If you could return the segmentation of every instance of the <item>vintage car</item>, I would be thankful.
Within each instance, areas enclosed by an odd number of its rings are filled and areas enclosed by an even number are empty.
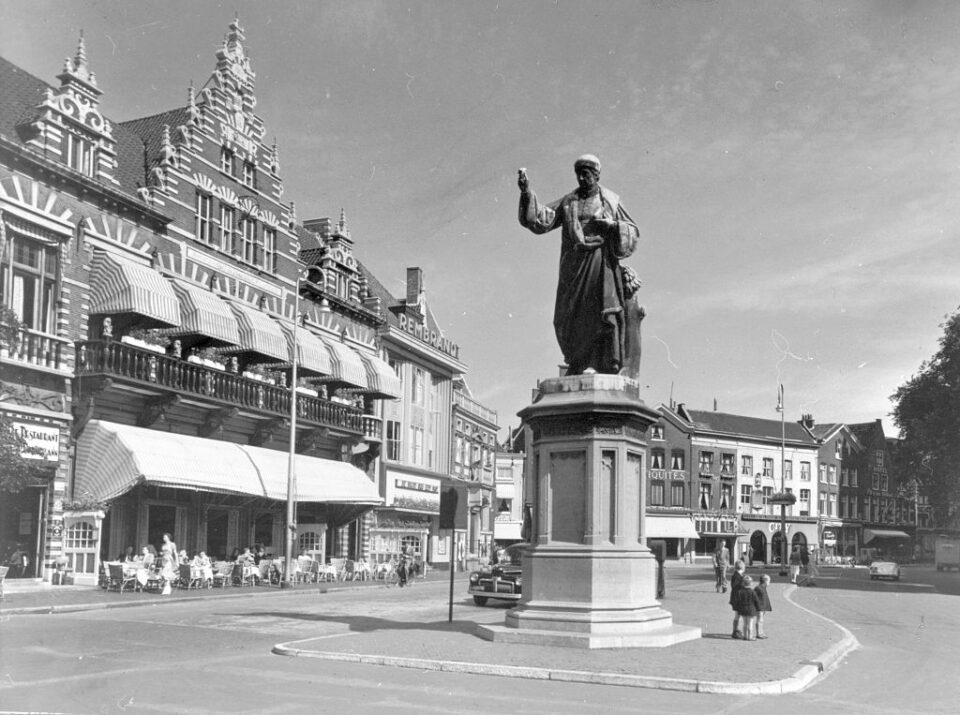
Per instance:
[[[899,581],[901,574],[900,566],[896,562],[884,560],[874,560],[869,567],[870,580],[876,580],[882,578],[889,578],[895,581]]]
[[[470,574],[468,591],[477,606],[484,606],[490,598],[515,601],[519,601],[521,596],[522,566],[522,553],[527,544],[514,544],[505,549],[497,562],[484,567]]]

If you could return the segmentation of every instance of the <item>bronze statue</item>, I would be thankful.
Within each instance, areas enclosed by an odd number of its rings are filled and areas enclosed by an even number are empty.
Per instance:
[[[524,168],[519,170],[518,185],[520,189],[519,222],[535,234],[543,234],[562,226],[562,239],[554,318],[555,332],[570,375],[592,372],[624,375],[637,379],[639,375],[640,353],[640,323],[646,313],[634,296],[641,283],[632,268],[620,265],[620,260],[629,257],[634,251],[640,234],[637,226],[621,205],[618,195],[599,184],[600,162],[594,155],[583,155],[574,164],[578,185],[577,189],[549,205],[540,204],[529,184]]]

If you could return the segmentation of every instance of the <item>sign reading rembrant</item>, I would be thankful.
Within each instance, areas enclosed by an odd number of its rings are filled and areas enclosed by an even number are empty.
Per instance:
[[[13,422],[13,427],[26,443],[20,455],[26,459],[35,459],[55,462],[59,462],[60,432],[59,428],[55,427],[18,422]]]

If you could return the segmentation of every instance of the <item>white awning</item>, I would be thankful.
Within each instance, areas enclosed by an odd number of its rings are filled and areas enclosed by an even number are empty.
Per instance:
[[[686,516],[673,517],[667,516],[646,516],[643,538],[669,538],[696,539],[701,538],[691,519]]]
[[[515,484],[506,482],[502,483],[495,483],[495,491],[497,499],[511,499],[515,498]]]
[[[907,533],[897,530],[864,529],[863,534],[863,543],[866,544],[876,538],[899,539],[909,539],[910,537]]]
[[[288,453],[222,441],[141,428],[99,420],[90,420],[77,443],[75,497],[106,501],[122,495],[140,483],[195,490],[250,495],[285,501],[287,495]],[[296,455],[296,501],[372,505],[382,503],[376,485],[360,470],[346,462]]]

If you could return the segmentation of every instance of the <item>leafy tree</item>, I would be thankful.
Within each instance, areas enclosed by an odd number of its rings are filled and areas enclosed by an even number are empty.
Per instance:
[[[901,442],[897,450],[896,459],[902,475],[911,475],[919,481],[921,493],[927,495],[933,508],[935,524],[939,526],[952,526],[960,506],[960,312],[947,316],[941,327],[945,330],[939,342],[940,348],[934,356],[921,364],[919,372],[902,385],[891,398],[894,403],[893,417],[901,432]]]
[[[0,492],[17,493],[31,483],[39,475],[39,471],[32,460],[23,458],[21,455],[26,445],[24,440],[15,428],[12,421],[4,415],[0,415]]]

